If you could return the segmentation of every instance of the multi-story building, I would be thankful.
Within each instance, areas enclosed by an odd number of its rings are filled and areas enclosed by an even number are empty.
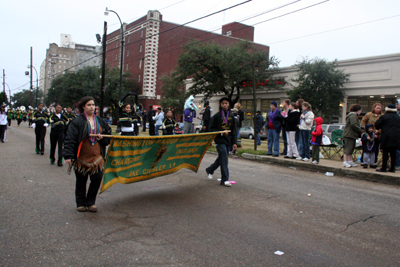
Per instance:
[[[165,75],[169,75],[176,66],[177,60],[183,50],[183,46],[191,39],[196,39],[200,41],[212,42],[213,41],[225,45],[232,44],[241,40],[247,40],[253,42],[254,38],[254,27],[235,22],[222,26],[222,34],[218,34],[185,26],[181,26],[172,22],[163,21],[162,16],[159,11],[153,11],[148,11],[147,15],[129,24],[123,24],[124,37],[123,58],[123,71],[129,71],[138,83],[139,87],[140,102],[145,107],[151,104],[158,104],[162,95],[162,81],[159,79]],[[120,67],[121,41],[121,31],[119,30],[110,33],[107,37],[107,43],[106,62],[111,67]],[[269,51],[269,47],[264,45],[254,44],[260,50]]]
[[[51,81],[58,75],[62,75],[67,71],[76,71],[88,66],[99,66],[101,61],[101,46],[92,46],[80,44],[76,44],[71,41],[71,35],[65,34],[61,34],[60,46],[54,43],[52,43],[46,51],[46,58],[42,63],[40,69],[40,82],[39,89],[43,91],[46,94],[51,85]]]

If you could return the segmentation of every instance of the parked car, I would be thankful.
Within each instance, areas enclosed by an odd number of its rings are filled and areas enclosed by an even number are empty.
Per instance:
[[[202,127],[202,123],[198,124],[200,125],[195,126],[195,130],[194,130],[196,134],[201,132],[203,125]]]
[[[240,128],[240,132],[239,135],[242,139],[243,138],[253,139],[255,136],[253,127],[249,126],[245,126],[245,127]],[[261,140],[264,140],[268,138],[268,131],[263,127],[260,133],[260,136]]]
[[[323,134],[330,138],[331,138],[331,134],[333,130],[340,129],[344,129],[345,125],[346,124],[340,123],[336,123],[332,124],[323,124],[321,125],[323,130]]]

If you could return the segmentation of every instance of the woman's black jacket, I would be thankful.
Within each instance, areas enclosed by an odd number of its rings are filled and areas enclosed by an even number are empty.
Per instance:
[[[64,143],[63,156],[66,159],[72,159],[76,160],[77,155],[79,146],[83,139],[84,138],[88,138],[88,130],[87,121],[84,116],[80,115],[70,123],[67,133],[66,138]],[[101,118],[96,116],[103,131],[102,134],[107,135],[111,135],[111,129],[109,125]],[[102,154],[104,158],[105,156],[106,146],[110,144],[110,138],[104,138],[97,142],[100,142]]]
[[[379,130],[380,128],[382,133],[380,140],[380,147],[383,148],[396,148],[398,151],[400,148],[400,116],[398,115],[394,112],[387,112],[379,118],[375,123],[375,128]]]

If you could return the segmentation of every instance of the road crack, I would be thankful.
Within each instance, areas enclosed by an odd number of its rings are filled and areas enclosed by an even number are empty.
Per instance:
[[[351,226],[355,224],[361,223],[362,222],[366,222],[371,219],[382,216],[386,215],[387,214],[383,214],[379,215],[373,215],[366,218],[360,219],[351,223],[347,224],[346,228],[341,232],[344,232]]]

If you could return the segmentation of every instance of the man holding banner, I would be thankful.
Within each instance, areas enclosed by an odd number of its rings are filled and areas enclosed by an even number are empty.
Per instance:
[[[230,150],[236,151],[237,147],[237,133],[235,125],[236,123],[235,119],[231,113],[230,115],[229,104],[229,100],[226,96],[220,99],[220,111],[214,115],[211,119],[209,126],[211,132],[222,131],[226,131],[216,136],[214,140],[216,144],[216,147],[218,152],[218,156],[214,163],[207,168],[206,171],[208,175],[208,179],[212,181],[214,172],[219,166],[221,169],[221,183],[219,184],[229,187],[232,185],[229,181],[228,156]]]

